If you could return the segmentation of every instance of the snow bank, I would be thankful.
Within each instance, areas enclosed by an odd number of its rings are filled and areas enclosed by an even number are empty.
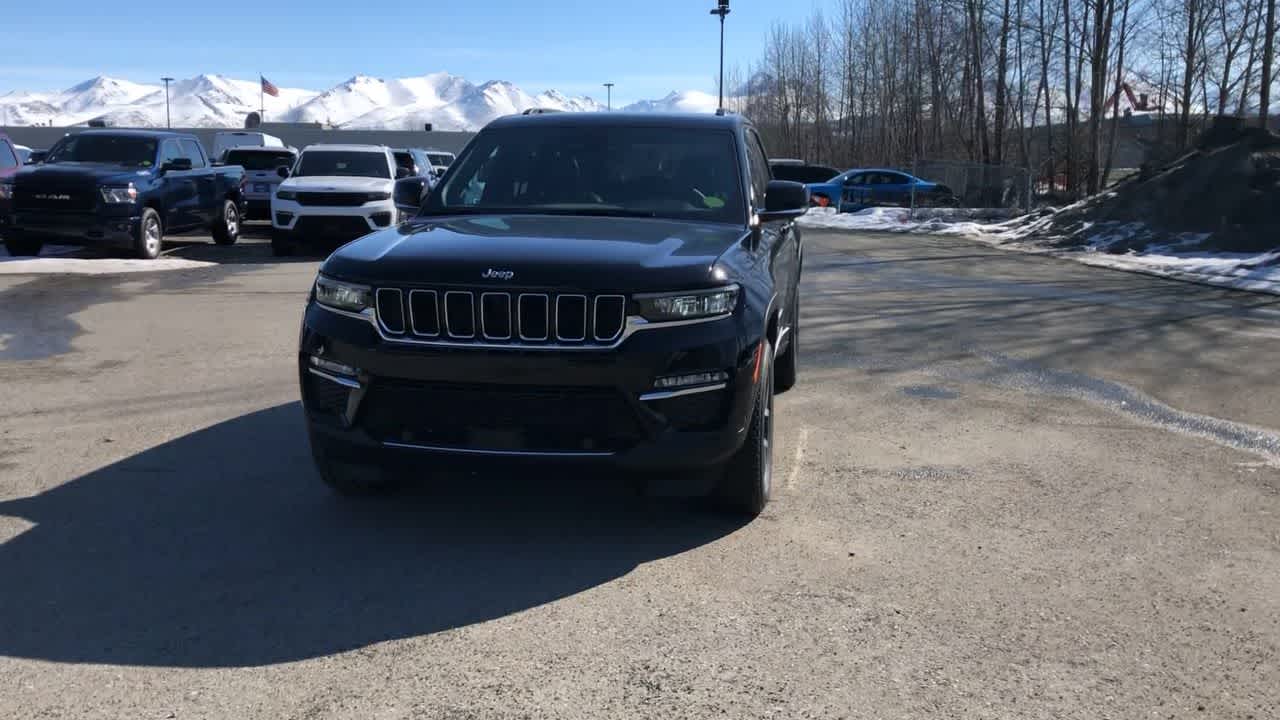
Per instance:
[[[837,213],[833,208],[814,208],[798,221],[802,226],[820,228],[852,230],[921,233],[944,235],[978,235],[1004,230],[1002,223],[1009,221],[1013,216],[1011,211],[999,209],[964,209],[936,208],[918,209],[913,212],[906,208],[874,207],[851,213]]]
[[[813,209],[798,221],[802,227],[859,231],[877,231],[965,237],[1005,249],[1050,254],[1095,266],[1136,272],[1245,290],[1280,294],[1280,249],[1254,253],[1216,252],[1196,249],[1208,236],[1203,233],[1182,233],[1161,244],[1146,244],[1142,251],[1108,252],[1110,248],[1120,247],[1148,237],[1167,237],[1138,222],[1104,222],[1085,224],[1086,242],[1074,248],[1055,247],[1043,235],[1055,216],[1051,214],[1010,217],[1004,210],[921,209],[913,214],[905,208],[870,208],[854,213],[837,214],[833,209]]]
[[[11,257],[0,247],[0,275],[59,274],[92,275],[166,271],[204,267],[215,264],[178,258],[161,257],[154,260],[107,258],[78,258],[65,256],[82,250],[82,248],[69,246],[45,246],[40,257]]]

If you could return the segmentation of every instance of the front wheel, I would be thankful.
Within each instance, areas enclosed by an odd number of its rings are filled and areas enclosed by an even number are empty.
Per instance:
[[[134,251],[141,259],[154,259],[159,257],[163,241],[163,231],[159,215],[153,208],[146,208],[143,212],[134,240]]]
[[[226,199],[217,219],[214,224],[212,234],[216,244],[223,245],[231,245],[237,241],[240,229],[241,217],[238,206],[234,200]]]
[[[27,237],[13,236],[9,236],[4,239],[4,244],[7,251],[10,256],[38,256],[43,246],[43,241]]]
[[[769,501],[772,487],[773,413],[774,388],[772,346],[767,340],[760,348],[761,377],[758,387],[756,402],[744,444],[727,462],[715,495],[716,504],[725,511],[753,518],[760,514]]]

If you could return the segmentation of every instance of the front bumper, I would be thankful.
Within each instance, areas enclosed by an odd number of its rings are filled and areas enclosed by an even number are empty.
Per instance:
[[[281,200],[273,197],[270,202],[270,216],[273,234],[297,243],[349,241],[378,230],[393,226],[399,218],[398,213],[392,201],[375,201],[356,206],[330,206],[302,205],[294,201]]]
[[[758,339],[748,339],[736,316],[687,326],[658,328],[632,334],[617,348],[574,352],[406,346],[384,341],[367,319],[334,313],[311,302],[304,316],[299,363],[303,402],[312,439],[328,456],[364,463],[393,463],[425,457],[471,463],[485,459],[601,463],[628,470],[653,471],[705,468],[724,462],[743,444],[757,389],[753,371]],[[728,380],[697,392],[664,397],[652,389],[655,377],[711,369],[727,371]],[[326,373],[311,366],[312,355],[359,370],[353,379]]]
[[[94,213],[65,213],[30,211],[20,211],[10,214],[0,222],[0,234],[23,235],[41,238],[51,242],[62,242],[76,244],[115,247],[132,247],[140,220],[140,215],[128,215],[110,216]]]

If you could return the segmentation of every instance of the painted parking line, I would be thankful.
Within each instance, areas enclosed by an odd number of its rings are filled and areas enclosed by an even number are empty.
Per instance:
[[[785,488],[789,491],[797,487],[804,456],[807,446],[809,432],[808,428],[801,428],[792,466],[785,484]]]

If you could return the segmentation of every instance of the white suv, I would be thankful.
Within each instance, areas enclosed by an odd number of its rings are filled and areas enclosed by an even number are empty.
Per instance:
[[[397,223],[398,214],[392,199],[394,184],[399,174],[392,152],[386,146],[322,144],[305,147],[290,171],[280,170],[285,178],[271,199],[272,251],[277,256],[292,255],[301,244],[331,244],[345,242]]]

